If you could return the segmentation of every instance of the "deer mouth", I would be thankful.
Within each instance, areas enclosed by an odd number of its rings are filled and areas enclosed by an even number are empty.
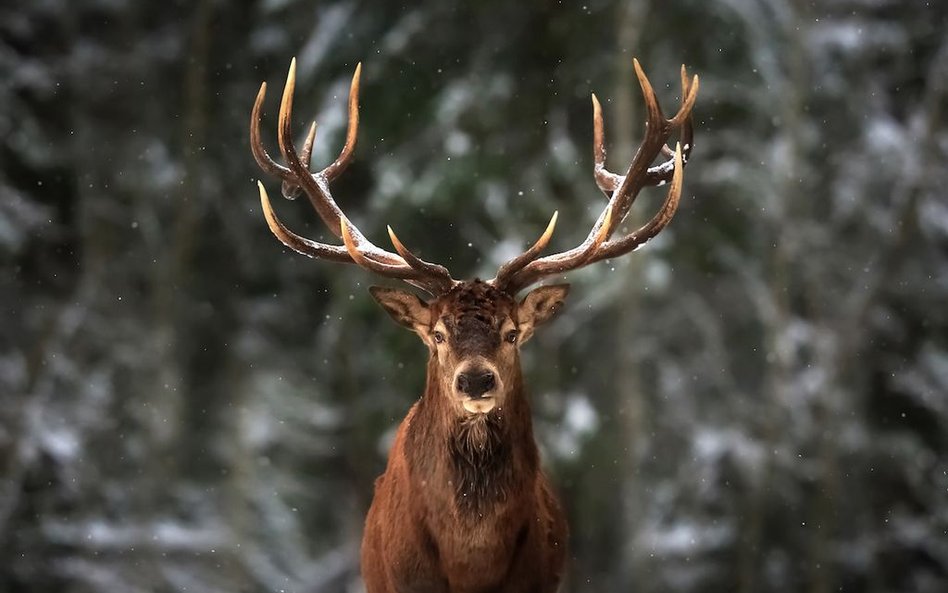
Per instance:
[[[474,414],[486,414],[496,407],[497,403],[497,398],[490,396],[484,396],[486,397],[472,398],[467,398],[462,401],[462,405],[467,412]]]

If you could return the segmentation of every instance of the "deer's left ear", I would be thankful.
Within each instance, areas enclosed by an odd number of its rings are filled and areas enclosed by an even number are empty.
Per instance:
[[[520,334],[520,344],[526,342],[533,334],[535,328],[550,320],[561,309],[569,290],[569,284],[560,284],[558,285],[542,286],[530,292],[520,303],[518,309],[518,319]]]

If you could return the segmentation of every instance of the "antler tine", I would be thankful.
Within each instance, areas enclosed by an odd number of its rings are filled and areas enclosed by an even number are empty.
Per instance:
[[[310,128],[303,145],[301,156],[301,160],[305,167],[309,168],[311,164],[311,156],[316,134],[316,123],[314,120],[311,124]]]
[[[698,84],[698,77],[696,76],[689,80],[686,67],[681,65],[681,81],[682,93],[681,108],[674,118],[668,122],[673,126],[680,124],[681,128],[679,142],[682,146],[682,155],[683,165],[687,165],[693,146],[693,133],[692,110],[697,96]],[[662,148],[662,154],[670,159],[660,164],[649,168],[646,185],[660,185],[669,180],[673,174],[674,166],[674,151],[665,144]]]
[[[594,174],[598,187],[609,196],[621,183],[622,177],[609,171],[605,168],[606,152],[604,144],[604,136],[602,114],[601,106],[594,92],[592,95],[593,113],[594,138],[593,143],[594,165]]]
[[[424,261],[408,250],[395,234],[391,226],[387,224],[387,230],[391,241],[395,249],[402,258],[413,268],[426,273],[432,278],[438,279],[439,283],[447,288],[453,286],[454,282],[451,278],[449,271],[443,266]]]
[[[417,278],[421,272],[406,265],[390,264],[373,260],[366,255],[364,246],[356,235],[357,228],[343,215],[340,222],[340,229],[345,248],[352,260],[362,267],[385,276],[402,279],[407,278]]]
[[[260,114],[266,93],[267,83],[262,82],[254,103],[251,115],[250,130],[250,142],[252,154],[260,167],[269,174],[279,177],[284,181],[292,180],[292,173],[285,167],[277,163],[271,158],[263,145],[260,132]]]
[[[502,278],[500,274],[492,282],[499,288],[513,294],[545,277],[562,273],[585,266],[595,260],[598,251],[608,239],[608,232],[613,220],[613,210],[611,204],[606,207],[593,229],[593,231],[581,245],[566,253],[534,260],[529,262],[516,271],[509,274]]]
[[[385,277],[400,279],[427,292],[432,295],[437,296],[449,290],[455,283],[448,274],[446,279],[438,276],[431,275],[424,269],[420,269],[405,265],[389,264],[377,261],[366,256],[363,246],[358,245],[358,237],[356,228],[343,214],[340,230],[345,248],[354,263],[365,269]],[[417,261],[428,264],[413,257]],[[447,269],[443,270],[447,275]]]
[[[262,209],[267,223],[272,233],[286,246],[303,255],[316,259],[327,259],[332,261],[352,263],[352,259],[344,247],[316,242],[296,234],[283,225],[275,213],[270,202],[269,197],[261,181],[257,181]]]
[[[292,111],[296,72],[296,58],[291,61],[281,101],[278,130],[278,144],[287,166],[276,164],[264,149],[259,132],[260,113],[266,89],[265,82],[261,87],[252,111],[251,132],[251,147],[255,158],[263,170],[280,178],[283,182],[284,195],[291,198],[303,190],[320,217],[334,235],[342,239],[342,246],[319,243],[300,236],[287,229],[277,218],[264,188],[259,184],[261,202],[268,225],[278,239],[293,250],[310,257],[357,264],[383,276],[400,279],[436,295],[449,289],[456,283],[446,268],[426,262],[411,253],[395,238],[396,254],[379,248],[366,238],[345,216],[332,197],[327,184],[339,175],[351,161],[356,142],[358,126],[358,97],[361,63],[357,67],[351,84],[348,106],[349,120],[345,145],[336,160],[320,172],[314,174],[308,169],[315,135],[315,121],[311,126],[303,146],[302,155],[298,154],[292,140]]]
[[[610,198],[605,209],[582,244],[570,250],[525,262],[520,268],[508,275],[497,275],[510,292],[515,292],[547,276],[579,268],[590,263],[629,252],[658,234],[668,223],[676,211],[679,202],[686,154],[678,141],[674,152],[669,173],[672,183],[662,208],[649,222],[630,235],[617,240],[610,240],[612,233],[626,216],[641,189],[652,182],[658,183],[665,180],[664,164],[650,168],[649,164],[665,149],[668,136],[677,128],[682,128],[683,139],[690,145],[692,140],[691,115],[698,91],[698,76],[689,82],[686,70],[682,67],[682,105],[673,118],[665,119],[653,89],[638,61],[633,60],[635,71],[642,90],[647,116],[645,135],[625,176],[616,175],[605,169],[605,152],[601,107],[596,96],[592,95],[594,136],[593,140],[594,174],[597,184]],[[514,259],[520,264],[525,255]],[[506,264],[500,269],[505,270],[510,264]]]
[[[671,121],[676,121],[681,117],[682,111],[689,101],[690,94],[691,82],[688,77],[686,67],[682,64],[680,72],[682,93],[681,98],[681,107],[678,114]],[[679,142],[683,144],[683,162],[686,162],[686,151],[690,151],[690,137],[686,141],[685,136],[690,136],[693,132],[693,127],[691,123],[690,107],[684,120],[684,125],[681,133],[682,137]],[[674,151],[666,144],[662,149],[662,154],[667,157],[674,158]],[[669,161],[673,166],[673,160]]]
[[[536,259],[543,250],[548,244],[553,234],[558,216],[558,211],[555,211],[546,229],[539,239],[528,250],[501,266],[494,281],[495,285],[502,286],[507,282],[512,275],[519,271],[530,262]]]
[[[357,65],[351,81],[348,102],[348,114],[347,133],[344,146],[336,160],[324,169],[320,174],[330,182],[337,177],[348,167],[355,150],[359,121],[359,98],[361,71],[362,65],[360,61]]]
[[[689,81],[685,65],[683,64],[681,68],[682,103],[678,112],[673,118],[669,120],[669,125],[673,127],[677,127],[681,125],[691,118],[692,111],[697,98],[697,94],[699,85],[699,79],[696,74],[691,81]]]

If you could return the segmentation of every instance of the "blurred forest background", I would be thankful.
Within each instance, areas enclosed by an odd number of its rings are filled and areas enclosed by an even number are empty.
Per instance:
[[[945,592],[948,580],[948,3],[898,0],[544,1],[419,2],[274,0],[258,1],[33,0],[0,7],[0,557],[1,592],[360,592],[357,552],[362,520],[395,426],[422,388],[426,352],[414,336],[390,322],[365,291],[374,279],[356,267],[313,261],[284,249],[266,229],[253,180],[263,178],[248,150],[248,117],[260,81],[270,82],[262,129],[275,154],[277,99],[291,56],[300,59],[295,114],[299,142],[312,118],[321,124],[313,162],[326,165],[343,144],[345,94],[356,62],[363,61],[362,123],[356,161],[333,189],[344,209],[380,245],[390,222],[412,249],[450,265],[456,276],[492,276],[502,259],[536,238],[555,208],[562,214],[552,249],[577,245],[604,204],[592,178],[590,92],[603,99],[611,169],[623,170],[641,136],[644,115],[630,60],[638,56],[668,112],[679,102],[679,64],[700,75],[695,147],[678,216],[659,238],[630,257],[574,273],[568,310],[524,350],[543,458],[570,512],[572,560],[566,592]],[[308,203],[280,201],[274,205],[291,228],[315,238],[325,235]],[[665,192],[643,194],[631,217],[650,217]]]

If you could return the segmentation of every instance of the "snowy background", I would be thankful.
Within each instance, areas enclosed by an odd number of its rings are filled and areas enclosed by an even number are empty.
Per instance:
[[[312,118],[321,124],[313,161],[328,164],[342,144],[346,87],[356,62],[363,61],[362,124],[357,159],[333,191],[359,227],[381,245],[389,222],[419,254],[448,264],[457,277],[492,276],[505,256],[536,238],[555,208],[561,213],[553,250],[577,245],[604,204],[592,178],[590,92],[603,99],[611,169],[623,169],[641,136],[643,115],[630,58],[639,57],[668,112],[677,104],[680,63],[701,76],[694,148],[678,216],[659,238],[632,256],[574,273],[568,310],[526,347],[525,366],[545,462],[568,508],[572,531],[571,573],[564,592],[945,592],[948,581],[948,3],[898,0],[546,1],[398,2],[34,0],[0,6],[0,588],[0,592],[357,592],[360,526],[395,426],[422,388],[425,351],[414,336],[392,323],[366,293],[372,277],[355,267],[308,260],[283,248],[268,232],[260,211],[246,129],[259,82],[270,82],[262,130],[275,153],[277,98],[291,56],[299,57],[296,113],[299,138]],[[274,204],[290,227],[315,239],[325,234],[305,200]],[[631,217],[650,217],[665,193],[654,189],[641,197]]]

